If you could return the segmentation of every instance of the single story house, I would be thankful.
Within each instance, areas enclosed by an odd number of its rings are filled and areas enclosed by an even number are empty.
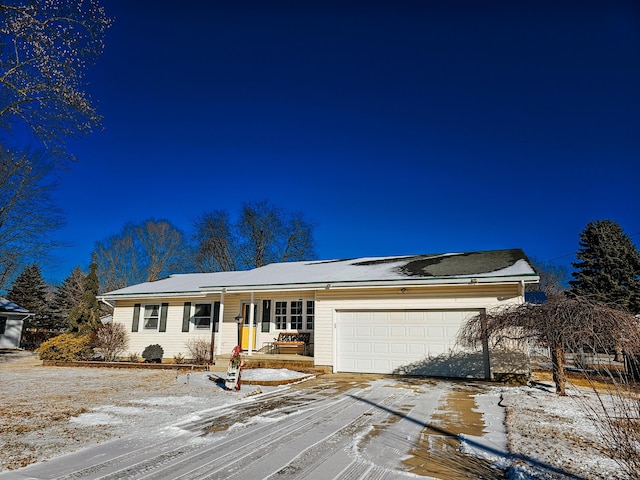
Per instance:
[[[496,373],[516,369],[511,358],[504,360],[486,344],[480,352],[465,351],[456,345],[456,336],[463,322],[469,317],[492,308],[524,302],[525,284],[539,282],[539,278],[522,249],[488,251],[276,263],[247,271],[177,274],[161,280],[134,285],[102,295],[98,299],[113,307],[113,321],[124,324],[130,333],[130,351],[141,353],[149,344],[161,344],[168,359],[179,353],[188,357],[187,342],[193,339],[213,340],[216,354],[229,354],[236,345],[241,345],[246,355],[258,355],[269,348],[282,332],[306,333],[309,339],[308,352],[313,356],[315,365],[334,372],[395,373],[490,378]]]
[[[24,321],[27,318],[32,315],[24,308],[0,296],[0,349],[18,349],[20,345]]]

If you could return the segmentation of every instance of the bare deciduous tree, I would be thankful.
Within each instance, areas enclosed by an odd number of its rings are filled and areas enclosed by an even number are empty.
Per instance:
[[[84,91],[83,76],[87,67],[102,53],[105,33],[111,22],[97,0],[50,0],[46,1],[26,0],[0,0],[0,292],[14,278],[18,270],[36,260],[42,264],[46,254],[57,244],[51,240],[51,232],[61,226],[63,217],[49,195],[53,187],[51,175],[59,163],[72,157],[66,150],[66,142],[69,138],[86,134],[99,125],[101,120]]]
[[[40,155],[18,154],[0,145],[0,291],[4,290],[22,268],[36,260],[42,264],[48,251],[59,244],[50,239],[50,233],[63,225],[63,216],[60,209],[56,207],[50,195],[54,186],[52,179],[53,164]]]
[[[289,214],[265,201],[256,203],[244,204],[238,221],[235,225],[230,222],[228,213],[224,211],[216,211],[203,215],[196,223],[197,264],[200,269],[206,271],[226,271],[261,267],[269,263],[315,259],[313,244],[313,226],[305,221],[301,213]]]
[[[550,261],[542,261],[532,258],[531,262],[535,270],[540,275],[540,280],[539,284],[531,284],[527,285],[527,289],[534,288],[543,292],[548,295],[561,294],[565,289],[565,284],[568,277],[568,273],[566,267],[555,264]]]
[[[230,220],[228,212],[221,210],[206,213],[197,220],[195,224],[196,232],[195,238],[197,245],[195,260],[198,268],[202,271],[214,272],[221,271],[232,271],[237,269],[235,255],[237,241],[234,232],[234,228]]]
[[[98,270],[100,279],[101,291],[111,291],[133,284],[149,281],[153,281],[176,272],[184,273],[192,270],[190,252],[182,232],[166,220],[157,221],[150,219],[138,224],[132,223],[126,224],[121,233],[112,236],[96,243],[95,251],[97,255]]]
[[[2,40],[0,51],[0,128],[7,130],[16,129],[31,136],[49,151],[50,158],[60,155],[65,156],[65,142],[67,138],[88,133],[100,123],[100,119],[83,88],[83,76],[87,66],[92,65],[103,51],[105,34],[111,22],[97,0],[56,0],[42,1],[0,1],[0,33]]]
[[[640,353],[640,326],[635,316],[615,306],[605,305],[583,297],[569,298],[563,295],[550,295],[546,303],[538,304],[524,303],[489,312],[472,317],[463,326],[458,336],[459,344],[476,348],[487,339],[494,348],[510,341],[528,342],[548,347],[551,354],[552,371],[557,394],[566,396],[566,377],[564,369],[567,352],[589,352],[594,353],[609,352],[618,344],[627,353]]]

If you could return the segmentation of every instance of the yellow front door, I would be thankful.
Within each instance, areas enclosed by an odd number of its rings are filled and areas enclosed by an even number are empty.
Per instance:
[[[254,304],[254,325],[252,328],[250,325],[250,320],[249,316],[250,310],[250,304],[243,304],[243,324],[241,330],[241,341],[240,345],[243,350],[248,350],[250,347],[250,338],[251,340],[251,349],[255,351],[256,345],[257,323],[257,304]]]

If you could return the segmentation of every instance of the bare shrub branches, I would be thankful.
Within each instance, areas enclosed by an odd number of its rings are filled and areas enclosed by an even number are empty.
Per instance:
[[[211,361],[210,356],[212,349],[212,344],[210,341],[203,339],[190,339],[186,342],[186,346],[189,353],[189,357],[194,364],[201,365],[205,364]]]
[[[477,348],[486,337],[493,348],[512,341],[523,341],[547,347],[551,350],[554,376],[557,376],[556,390],[559,395],[565,395],[564,358],[567,352],[606,352],[619,348],[630,354],[640,353],[640,328],[638,319],[631,314],[615,306],[607,305],[582,297],[569,298],[562,295],[551,295],[544,304],[527,303],[510,306],[473,317],[466,322],[457,337],[460,345]]]
[[[95,333],[95,348],[104,355],[104,360],[110,362],[115,361],[121,354],[125,352],[128,347],[129,339],[128,332],[123,324],[111,322],[100,326]]]

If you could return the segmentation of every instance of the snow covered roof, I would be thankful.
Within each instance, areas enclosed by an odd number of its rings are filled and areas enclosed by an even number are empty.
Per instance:
[[[3,297],[0,297],[0,312],[17,313],[30,313],[26,309],[10,301]]]
[[[369,286],[462,283],[484,283],[502,280],[537,282],[538,277],[523,251],[519,249],[459,253],[431,254],[385,257],[371,257],[351,259],[318,261],[308,261],[277,263],[246,271],[206,273],[177,274],[161,280],[134,285],[104,294],[103,298],[118,298],[143,295],[175,294],[257,290],[277,290],[311,288],[330,288],[352,286]]]

